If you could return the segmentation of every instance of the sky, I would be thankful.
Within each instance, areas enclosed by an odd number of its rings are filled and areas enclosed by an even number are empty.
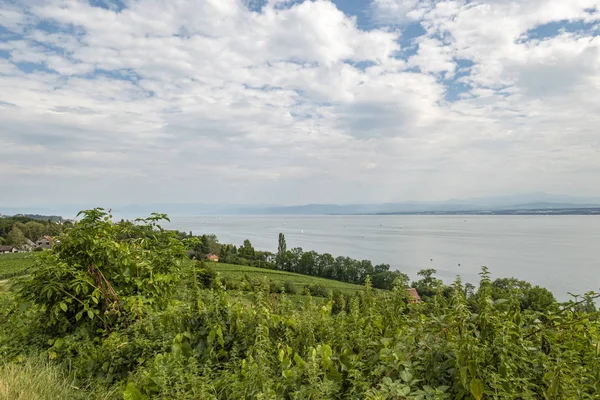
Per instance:
[[[85,203],[95,205],[167,202],[261,204],[350,203],[463,198],[539,191],[599,198],[600,192],[600,0],[338,0],[332,1],[244,0],[0,0],[0,206],[24,206]]]

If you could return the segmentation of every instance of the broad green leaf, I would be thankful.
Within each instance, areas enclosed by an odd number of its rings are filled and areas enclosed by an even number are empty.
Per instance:
[[[400,376],[403,381],[407,383],[410,383],[412,380],[412,374],[407,370],[403,370],[400,374]]]
[[[470,376],[474,378],[476,375],[477,368],[476,365],[475,361],[471,360],[470,360],[467,365],[468,365],[468,369],[470,374]]]
[[[482,381],[476,378],[470,381],[470,389],[471,393],[475,398],[477,400],[481,400],[483,396],[484,392],[484,385]]]
[[[467,387],[467,369],[464,367],[460,369],[460,381],[462,386],[466,389]]]
[[[143,395],[134,385],[132,382],[128,383],[124,392],[123,391],[123,396],[124,400],[146,400],[147,396]]]

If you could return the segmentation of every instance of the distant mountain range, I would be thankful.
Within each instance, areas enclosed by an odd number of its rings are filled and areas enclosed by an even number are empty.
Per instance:
[[[454,199],[437,202],[407,202],[372,204],[313,204],[290,206],[266,205],[175,203],[136,204],[116,206],[112,208],[115,216],[134,217],[148,215],[153,212],[165,213],[171,216],[206,215],[345,215],[368,214],[591,214],[600,213],[600,198],[589,198],[541,193],[462,199]],[[79,210],[93,207],[82,205],[63,205],[61,206],[31,207],[0,207],[0,214],[11,215],[20,213],[54,215],[61,215],[65,217],[74,217]]]

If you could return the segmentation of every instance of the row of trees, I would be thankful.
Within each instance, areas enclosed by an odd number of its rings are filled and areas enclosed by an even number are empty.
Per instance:
[[[373,265],[370,260],[358,260],[343,256],[335,257],[328,253],[321,254],[314,251],[305,251],[299,247],[288,250],[284,234],[280,233],[277,253],[255,250],[249,240],[245,240],[241,246],[229,245],[215,245],[216,240],[214,236],[206,237],[199,237],[202,244],[195,246],[204,250],[197,254],[201,256],[210,253],[218,254],[221,262],[233,264],[248,265],[262,268],[273,269],[336,280],[356,284],[364,284],[366,278],[370,275],[374,288],[391,289],[394,279],[399,277],[408,283],[408,276],[398,271],[391,271],[388,264]]]

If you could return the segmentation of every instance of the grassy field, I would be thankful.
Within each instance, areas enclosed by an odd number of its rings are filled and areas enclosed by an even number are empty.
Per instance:
[[[0,254],[0,280],[6,279],[15,276],[19,275],[24,274],[27,269],[32,266],[34,261],[34,257],[35,257],[33,253],[14,253],[12,254]]]
[[[292,283],[300,292],[305,286],[314,285],[320,285],[329,290],[338,290],[344,293],[355,292],[364,288],[360,285],[351,284],[333,280],[287,272],[253,267],[220,263],[206,263],[227,279],[242,280],[246,273],[252,279],[259,279],[266,278],[278,284],[283,285],[286,281]]]

